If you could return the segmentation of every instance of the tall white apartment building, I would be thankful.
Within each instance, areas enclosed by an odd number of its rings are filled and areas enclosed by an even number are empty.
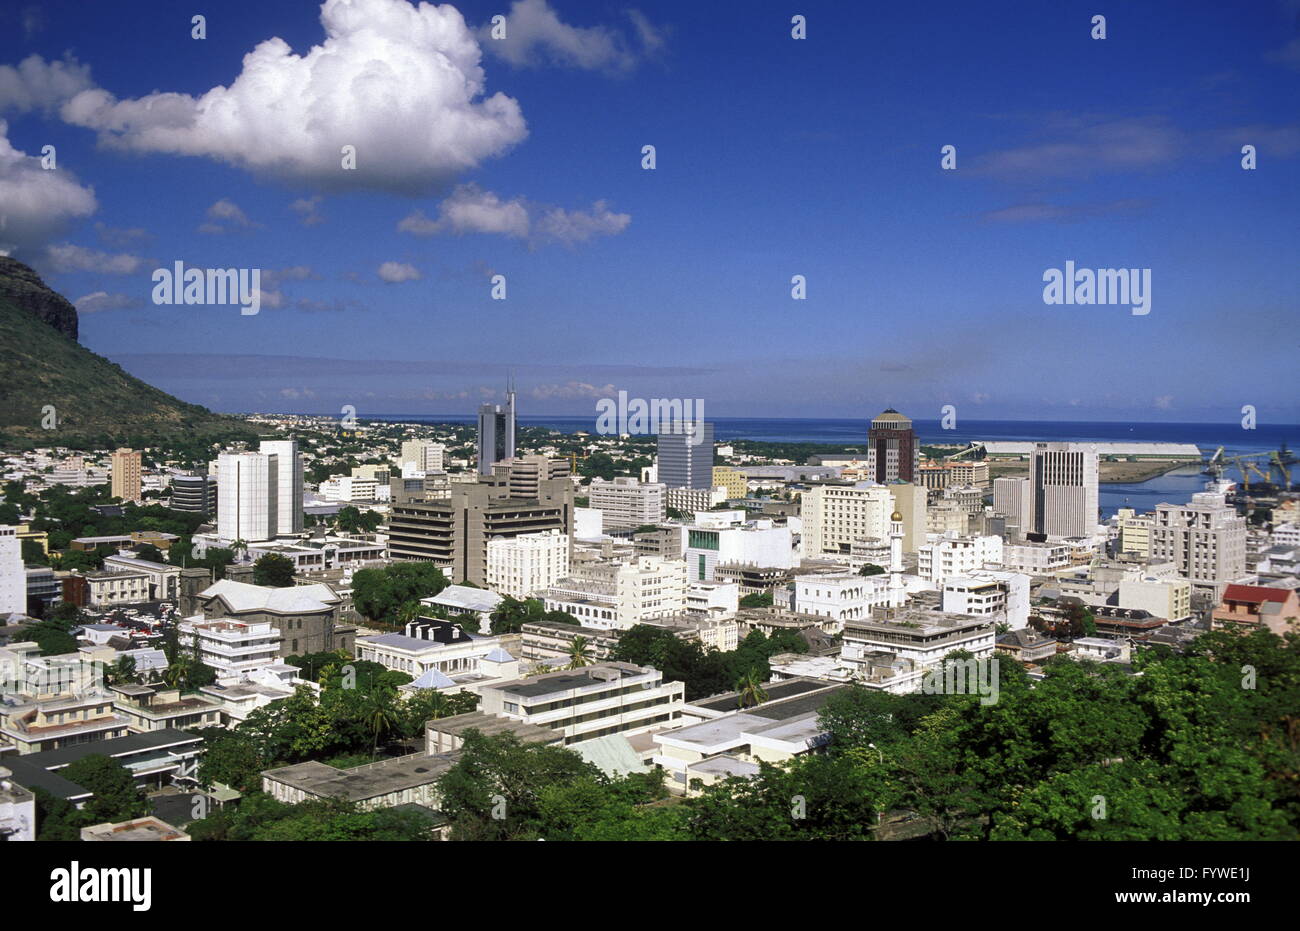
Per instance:
[[[588,490],[590,507],[601,510],[604,529],[633,528],[648,524],[656,524],[664,520],[666,512],[666,485],[659,483],[643,483],[629,477],[620,477],[608,482],[598,477],[592,480]]]
[[[413,465],[415,470],[423,472],[444,470],[445,446],[429,440],[413,440],[402,442],[399,466]]]
[[[894,502],[888,486],[867,482],[860,482],[853,485],[820,485],[809,488],[801,496],[801,513],[802,523],[801,556],[809,559],[849,555],[854,541],[865,538],[886,539],[889,533],[889,518],[894,509]]]
[[[583,579],[569,578],[561,579],[547,590],[543,601],[547,610],[561,610],[572,614],[585,626],[601,629],[626,629],[650,619],[675,616],[685,612],[686,569],[684,561],[650,556],[640,556],[629,560],[613,562],[587,567]]]
[[[1246,574],[1246,519],[1238,515],[1235,507],[1226,504],[1224,494],[1203,492],[1194,494],[1189,504],[1181,505],[1162,503],[1155,510],[1150,543],[1152,560],[1172,562],[1180,576],[1190,581],[1197,592],[1220,599],[1227,584]]]
[[[218,458],[218,537],[224,544],[235,541],[256,542],[274,539],[278,530],[278,470],[277,457],[257,452],[222,452]]]
[[[538,533],[523,534],[510,538],[488,540],[485,575],[486,588],[503,595],[523,599],[535,592],[545,590],[570,573],[570,541],[568,535],[557,530]]]
[[[918,548],[918,576],[940,588],[949,577],[966,575],[987,565],[999,566],[1003,560],[1003,541],[1001,537],[992,535],[964,536],[949,534]]]
[[[1099,460],[1095,447],[1069,443],[1036,443],[1031,468],[1033,525],[1031,529],[1036,532],[1058,537],[1085,537],[1093,534],[1099,521]]]
[[[682,551],[690,580],[713,581],[718,566],[736,564],[767,568],[791,568],[795,563],[792,532],[788,526],[777,526],[771,519],[762,519],[726,526],[708,519],[713,516],[701,514],[696,523],[682,526]]]
[[[0,616],[13,613],[26,613],[26,573],[21,554],[21,542],[17,536],[17,528],[9,525],[0,525]]]
[[[1026,477],[999,477],[993,481],[994,512],[1005,517],[1008,532],[1014,527],[1021,536],[1033,529],[1031,521],[1032,509],[1032,488],[1030,480]]]
[[[275,439],[260,441],[259,450],[264,455],[276,457],[277,478],[276,485],[277,503],[276,510],[277,518],[274,535],[289,535],[302,532],[304,526],[303,505],[303,464],[296,439]]]

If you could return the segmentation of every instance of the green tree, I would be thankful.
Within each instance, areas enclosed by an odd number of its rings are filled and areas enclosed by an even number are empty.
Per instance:
[[[131,773],[117,761],[102,754],[91,754],[70,763],[60,771],[60,775],[92,792],[93,796],[82,808],[90,825],[128,820],[146,815],[149,809],[147,800],[137,786]]]
[[[569,669],[577,669],[589,665],[592,661],[590,643],[587,638],[579,635],[574,637],[568,652],[569,660]]]
[[[293,587],[296,570],[294,562],[288,558],[278,553],[265,553],[254,562],[253,582],[257,585],[275,587]]]
[[[753,593],[742,597],[739,602],[740,608],[760,608],[771,607],[773,604],[773,598],[771,593],[763,592],[765,593]]]
[[[866,563],[858,571],[859,575],[869,577],[884,574],[886,570],[882,567],[876,564]]]

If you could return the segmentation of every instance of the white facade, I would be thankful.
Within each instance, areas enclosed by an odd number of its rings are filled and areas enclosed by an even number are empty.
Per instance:
[[[1193,495],[1192,502],[1186,505],[1161,504],[1157,506],[1151,533],[1151,559],[1172,562],[1180,576],[1192,582],[1195,588],[1220,599],[1227,583],[1241,578],[1246,572],[1246,519],[1238,515],[1235,507],[1226,504],[1224,495],[1204,492]]]
[[[258,449],[262,454],[275,457],[277,470],[276,491],[277,499],[276,510],[277,520],[274,530],[275,535],[286,535],[300,533],[304,527],[303,506],[303,466],[296,439],[280,440],[262,440]]]
[[[1029,576],[1021,573],[986,570],[979,570],[964,575],[951,577],[944,581],[941,604],[943,612],[983,618],[995,624],[1006,624],[1012,631],[1027,627],[1030,610]]]
[[[692,617],[733,618],[739,609],[740,588],[738,583],[730,582],[690,580],[687,584],[685,612]]]
[[[375,501],[380,485],[373,479],[338,475],[331,477],[319,484],[319,494],[328,501]]]
[[[1003,546],[1002,565],[1005,570],[1027,573],[1031,575],[1047,575],[1070,566],[1070,546],[1062,544],[1025,542],[1013,544],[1009,543]]]
[[[969,651],[975,658],[990,657],[995,647],[996,633],[994,624],[984,619],[922,610],[900,612],[897,617],[888,621],[872,621],[851,623],[845,627],[841,657],[846,664],[865,664],[869,659],[868,654],[885,652],[912,662],[916,667],[931,668],[941,663],[946,654],[959,650]]]
[[[427,440],[404,441],[401,447],[401,460],[399,464],[403,468],[409,464],[413,465],[414,469],[422,472],[435,471],[440,471],[444,469],[445,447],[435,442]]]
[[[792,568],[795,564],[792,533],[788,526],[776,526],[772,520],[763,519],[732,526],[713,526],[711,521],[682,526],[682,550],[689,578],[698,581],[713,581],[718,565],[742,564],[765,568]]]
[[[1170,620],[1178,620],[1192,615],[1192,583],[1186,579],[1146,576],[1136,579],[1122,579],[1119,584],[1117,606],[1122,608],[1146,610],[1153,616]]]
[[[939,588],[948,577],[964,575],[988,565],[998,566],[1003,560],[1003,541],[1001,537],[989,535],[981,536],[968,536],[946,535],[918,548],[918,575]]]
[[[277,465],[274,457],[252,452],[222,452],[218,459],[218,537],[224,544],[240,540],[247,542],[265,541],[276,537],[278,525],[277,511],[279,498],[277,486]]]
[[[642,483],[633,478],[621,477],[608,482],[598,477],[592,480],[588,490],[590,506],[602,512],[603,529],[632,528],[663,522],[666,511],[666,486],[660,483]]]
[[[17,528],[9,525],[0,525],[0,615],[26,612],[26,574],[21,555],[21,542],[17,536]]]
[[[890,575],[867,576],[846,573],[833,575],[813,575],[799,576],[794,579],[794,596],[793,609],[802,614],[809,614],[824,618],[820,628],[831,634],[842,632],[846,621],[869,619],[873,608],[887,606],[890,600]]]
[[[547,590],[544,600],[546,609],[567,611],[577,617],[583,625],[599,629],[627,629],[646,620],[674,616],[684,612],[686,601],[686,574],[684,561],[650,556],[641,556],[634,559],[589,568],[582,579],[562,579]]]
[[[269,622],[248,623],[226,619],[206,620],[196,617],[181,622],[178,628],[179,641],[186,646],[196,646],[199,660],[217,672],[218,677],[240,677],[277,663],[277,655],[282,637],[278,630]]]
[[[993,480],[993,508],[995,513],[1005,517],[1008,530],[1015,527],[1021,535],[1033,529],[1031,521],[1032,509],[1032,486],[1028,477],[1001,477]]]
[[[802,531],[800,552],[804,558],[821,558],[825,556],[848,555],[855,540],[866,538],[885,539],[889,531],[889,518],[894,509],[894,502],[888,486],[867,482],[860,482],[852,486],[824,485],[813,487],[802,493],[801,504]]]
[[[551,586],[568,574],[570,569],[570,542],[567,534],[554,530],[541,533],[522,534],[516,537],[490,540],[487,545],[485,583],[487,588],[502,595],[522,599]]]
[[[1095,446],[1069,443],[1036,443],[1031,464],[1033,528],[1037,532],[1058,537],[1084,537],[1094,533],[1099,521],[1099,457]]]

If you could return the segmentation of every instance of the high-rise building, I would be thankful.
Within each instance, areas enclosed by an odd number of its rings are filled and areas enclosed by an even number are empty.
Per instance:
[[[494,463],[515,457],[516,423],[515,390],[511,380],[507,388],[505,405],[483,404],[478,410],[478,473],[485,476],[492,475]]]
[[[1032,489],[1030,479],[1026,477],[999,477],[993,481],[994,512],[1006,518],[1007,532],[1020,536],[1034,529],[1031,522],[1032,506]]]
[[[1181,577],[1191,581],[1197,594],[1219,600],[1228,582],[1234,582],[1246,574],[1246,519],[1238,514],[1236,508],[1227,504],[1222,494],[1202,492],[1194,494],[1190,503],[1183,505],[1161,503],[1155,510],[1154,523],[1150,530],[1150,557],[1153,562],[1172,562]]]
[[[477,585],[486,585],[487,544],[494,539],[557,530],[568,539],[573,527],[573,485],[567,478],[543,481],[536,499],[511,498],[507,484],[501,480],[452,484],[448,498],[392,504],[389,533],[389,552],[393,558],[431,561],[445,570],[453,581],[470,581]]]
[[[296,439],[269,439],[260,441],[259,450],[262,454],[277,457],[277,477],[276,486],[278,498],[276,509],[277,518],[274,535],[289,535],[302,532],[304,524],[303,507],[303,466]]]
[[[111,495],[124,501],[130,501],[138,503],[142,500],[141,493],[141,455],[139,451],[120,447],[111,456]]]
[[[668,488],[709,489],[713,487],[714,442],[714,424],[705,422],[676,422],[661,425],[661,431],[658,436],[657,480]]]
[[[428,440],[413,440],[403,442],[401,449],[399,468],[411,464],[418,471],[440,471],[444,469],[445,447],[441,444]]]
[[[919,482],[919,445],[911,419],[890,408],[873,418],[868,433],[867,471],[872,480],[881,483],[897,481]]]
[[[0,524],[0,618],[12,613],[25,613],[27,606],[27,577],[21,554],[21,542],[17,535],[17,527]]]
[[[1035,444],[1031,471],[1032,493],[1032,531],[1050,536],[1067,537],[1090,536],[1099,522],[1099,461],[1095,448],[1073,443],[1040,443]]]
[[[270,540],[276,536],[278,525],[278,456],[257,452],[222,452],[218,458],[218,537],[224,544],[236,541],[255,542]]]
[[[215,516],[217,509],[217,481],[215,477],[204,474],[177,474],[172,477],[170,509],[174,510],[199,513],[207,517]]]
[[[631,477],[619,477],[609,481],[597,477],[592,479],[588,491],[590,507],[601,510],[603,529],[633,528],[656,524],[664,520],[666,512],[665,487],[662,483],[642,483]]]
[[[510,497],[519,498],[536,498],[541,482],[559,478],[566,478],[571,474],[572,468],[570,460],[566,458],[550,458],[539,455],[515,456],[495,462],[490,473],[499,478],[504,478],[509,488]]]

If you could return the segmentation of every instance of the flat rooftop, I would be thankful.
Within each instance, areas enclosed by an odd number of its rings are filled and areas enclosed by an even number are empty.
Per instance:
[[[358,802],[430,784],[450,769],[459,757],[459,753],[455,751],[436,755],[420,754],[377,762],[346,770],[341,770],[316,761],[302,763],[263,772],[263,777],[320,797],[336,797]]]

